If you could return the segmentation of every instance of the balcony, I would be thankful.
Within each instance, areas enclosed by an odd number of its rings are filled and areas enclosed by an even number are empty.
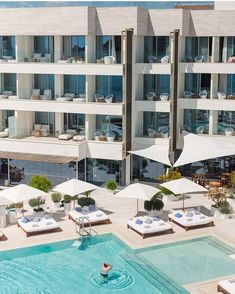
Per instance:
[[[170,108],[171,102],[169,101],[150,101],[146,100],[138,101],[140,100],[136,101],[135,102],[135,107],[136,111],[144,111],[161,112],[170,112]]]
[[[222,110],[227,111],[231,111],[231,109],[235,109],[235,100],[230,100],[226,99],[222,100],[214,99],[201,99],[183,98],[179,98],[178,101],[178,107],[181,109],[192,109],[211,110],[218,110],[216,111]]]
[[[168,63],[165,64],[161,63],[136,63],[134,66],[136,75],[137,74],[170,74],[171,72],[171,65]]]
[[[182,73],[202,73],[206,74],[207,73],[233,74],[234,74],[235,70],[235,63],[213,63],[199,62],[189,63],[185,62],[181,62],[179,65],[179,71]]]

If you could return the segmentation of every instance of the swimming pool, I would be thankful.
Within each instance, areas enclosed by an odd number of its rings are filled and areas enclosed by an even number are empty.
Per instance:
[[[74,240],[65,241],[19,249],[0,252],[0,294],[85,294],[113,293],[128,294],[184,294],[188,293],[181,285],[209,279],[225,275],[235,274],[235,261],[228,256],[234,254],[235,249],[211,237],[207,237],[161,245],[136,250],[132,250],[112,234],[107,234],[100,236],[86,238],[79,247],[74,246]],[[111,262],[114,267],[107,281],[100,274],[100,268],[103,262]]]
[[[140,294],[183,294],[188,292],[179,286],[165,275],[161,271],[157,272],[153,269],[149,268],[136,256],[134,256],[134,251],[130,249],[123,243],[111,234],[94,237],[85,240],[80,247],[73,247],[74,240],[60,242],[26,248],[0,252],[0,293],[4,294],[8,293],[15,294],[97,294],[101,293]],[[103,262],[108,262],[112,263],[114,267],[110,275],[110,280],[108,283],[100,276],[100,269]]]

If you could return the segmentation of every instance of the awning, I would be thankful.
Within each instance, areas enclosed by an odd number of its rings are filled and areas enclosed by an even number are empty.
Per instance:
[[[48,155],[42,154],[22,153],[16,152],[12,152],[0,151],[0,158],[4,158],[18,160],[22,160],[40,162],[46,162],[55,163],[66,164],[72,161],[75,161],[79,159],[75,157],[64,156]]]

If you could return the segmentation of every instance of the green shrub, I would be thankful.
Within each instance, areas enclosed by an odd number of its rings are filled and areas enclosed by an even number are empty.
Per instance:
[[[40,175],[34,175],[36,176],[32,176],[31,180],[29,181],[29,185],[32,187],[36,188],[47,193],[53,186],[53,183],[45,177]]]
[[[164,205],[163,201],[158,197],[160,196],[156,195],[155,196],[154,195],[150,201],[146,200],[144,203],[144,209],[148,211],[156,210],[159,211],[162,209],[163,209]]]
[[[231,210],[228,202],[224,202],[221,207],[220,210],[221,213],[224,214],[230,214],[231,212]]]
[[[51,194],[51,198],[54,203],[60,202],[62,197],[60,193],[56,192],[55,192]]]
[[[18,203],[13,203],[6,206],[6,209],[18,208],[22,208],[23,206],[23,202],[16,202]]]
[[[71,203],[72,199],[72,197],[71,196],[66,194],[65,196],[64,194],[64,203]]]
[[[111,179],[112,180],[108,180],[106,183],[106,188],[112,191],[115,191],[113,190],[117,189],[117,185],[116,181]]]
[[[160,176],[159,178],[160,180],[165,182],[178,179],[182,178],[182,176],[180,172],[180,170],[179,172],[176,168],[175,170],[171,170],[166,174]]]
[[[233,191],[234,192],[230,194],[229,197],[230,199],[235,200],[235,192]]]
[[[93,198],[89,197],[80,197],[78,200],[78,205],[80,205],[82,207],[91,205],[95,205],[95,200]]]
[[[234,189],[235,187],[235,171],[232,171],[231,174],[231,183]]]
[[[171,195],[175,193],[173,193],[169,190],[166,188],[159,185],[157,185],[157,188],[162,191],[159,192],[159,194],[163,195],[161,196],[165,195]]]
[[[44,201],[46,200],[39,198],[41,197],[37,198],[33,198],[29,200],[29,204],[31,207],[35,207],[38,206],[38,207],[46,202]]]

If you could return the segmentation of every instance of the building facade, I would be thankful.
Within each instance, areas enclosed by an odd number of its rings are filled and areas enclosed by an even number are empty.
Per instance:
[[[102,7],[18,8],[0,9],[1,24],[0,31],[0,154],[2,161],[2,179],[8,178],[13,182],[26,181],[33,173],[45,174],[56,183],[74,177],[101,184],[112,177],[121,185],[128,183],[131,178],[140,178],[144,180],[153,180],[164,170],[161,165],[145,159],[130,158],[129,150],[139,149],[168,140],[171,117],[173,39],[171,34],[174,30],[179,29],[178,50],[178,130],[185,130],[198,134],[209,136],[219,136],[232,135],[235,130],[235,64],[232,59],[235,52],[235,9],[223,10],[223,6],[218,4],[213,10],[189,9],[146,9],[142,7]]]

